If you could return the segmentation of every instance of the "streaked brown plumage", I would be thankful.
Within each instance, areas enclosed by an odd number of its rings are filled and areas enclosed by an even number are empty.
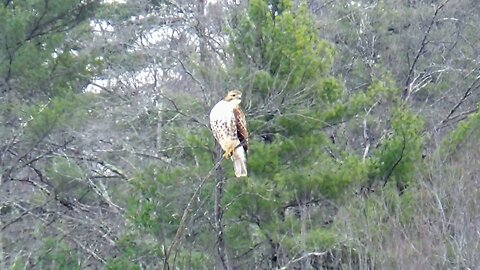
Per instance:
[[[244,112],[243,112],[239,106],[236,106],[233,110],[235,117],[236,121],[237,135],[246,153],[248,150],[248,133],[246,120]]]

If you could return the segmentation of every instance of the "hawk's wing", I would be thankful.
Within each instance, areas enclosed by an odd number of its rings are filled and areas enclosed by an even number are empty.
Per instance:
[[[235,120],[237,131],[237,135],[240,142],[241,142],[246,153],[248,149],[248,134],[247,125],[244,112],[239,108],[241,107],[236,106],[233,110],[235,118]]]

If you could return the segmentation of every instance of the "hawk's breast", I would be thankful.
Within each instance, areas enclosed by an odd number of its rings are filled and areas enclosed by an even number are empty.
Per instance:
[[[233,113],[234,106],[225,100],[221,100],[214,106],[210,113],[210,123],[212,130],[214,136],[223,148],[227,144],[233,143],[233,141],[238,141],[237,132],[234,111]]]

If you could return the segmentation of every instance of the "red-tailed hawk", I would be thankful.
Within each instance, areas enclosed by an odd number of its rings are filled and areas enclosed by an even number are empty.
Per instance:
[[[239,106],[242,94],[239,90],[233,90],[228,92],[227,96],[213,107],[210,113],[210,123],[213,134],[215,138],[225,152],[223,156],[227,159],[230,158],[233,162],[234,172],[236,177],[247,176],[246,157],[246,153],[248,149],[248,134],[245,115]]]

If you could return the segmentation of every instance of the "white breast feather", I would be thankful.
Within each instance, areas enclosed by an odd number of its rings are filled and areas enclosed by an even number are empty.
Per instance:
[[[234,105],[224,100],[220,100],[214,107],[211,111],[210,116],[210,122],[213,134],[216,138],[224,150],[226,149],[228,145],[238,145],[239,143],[236,133],[237,132],[236,128],[235,119],[234,112],[233,114]]]
[[[234,106],[228,102],[224,100],[221,100],[215,105],[211,111],[210,115],[210,119],[211,121],[220,120],[225,120],[231,118],[229,117],[234,117],[233,112],[233,110]]]

